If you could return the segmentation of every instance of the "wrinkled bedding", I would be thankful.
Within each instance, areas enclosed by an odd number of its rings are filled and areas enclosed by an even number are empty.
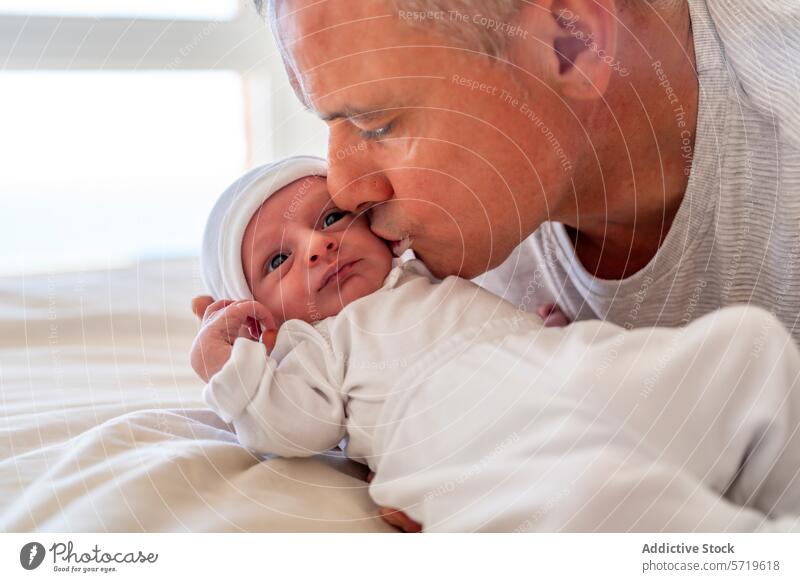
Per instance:
[[[240,446],[230,428],[201,403],[202,386],[188,365],[188,352],[197,325],[188,307],[190,297],[203,291],[195,261],[150,261],[124,268],[92,272],[0,278],[0,531],[119,532],[231,531],[393,531],[381,520],[366,490],[365,468],[335,453],[308,459],[259,458]]]

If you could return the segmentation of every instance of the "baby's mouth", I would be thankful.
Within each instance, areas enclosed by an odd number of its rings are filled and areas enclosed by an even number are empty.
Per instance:
[[[340,264],[339,268],[334,268],[323,278],[322,283],[318,291],[320,291],[326,287],[330,282],[339,280],[347,275],[351,272],[353,267],[361,259],[357,259],[346,263]]]

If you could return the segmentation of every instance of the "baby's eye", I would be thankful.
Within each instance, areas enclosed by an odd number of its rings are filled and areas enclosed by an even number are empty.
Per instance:
[[[349,212],[338,210],[336,210],[326,215],[323,221],[323,228],[326,228],[337,222],[349,214]]]
[[[289,256],[287,253],[280,253],[271,258],[268,263],[268,267],[267,271],[271,272],[279,268],[281,264],[287,260]]]

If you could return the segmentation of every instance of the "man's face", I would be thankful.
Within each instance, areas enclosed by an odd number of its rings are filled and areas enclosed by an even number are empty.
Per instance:
[[[288,319],[299,319],[310,322],[337,314],[347,304],[380,288],[391,268],[392,255],[385,242],[370,231],[366,216],[357,216],[336,207],[330,198],[323,178],[309,177],[294,182],[275,193],[263,204],[250,220],[244,234],[242,246],[242,262],[247,282],[255,299],[269,309],[279,325]]]
[[[458,46],[431,27],[408,25],[389,0],[309,2],[305,0],[290,0],[280,3],[278,28],[287,51],[287,69],[300,99],[330,124],[328,188],[338,207],[353,211],[371,207],[371,229],[380,237],[396,241],[408,236],[417,255],[439,277],[455,274],[470,278],[500,264],[541,222],[556,217],[570,181],[562,160],[544,136],[563,135],[563,103],[539,79],[527,79],[523,92],[511,73],[514,68]]]

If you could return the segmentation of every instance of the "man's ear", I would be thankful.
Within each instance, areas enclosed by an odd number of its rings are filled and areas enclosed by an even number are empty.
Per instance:
[[[528,34],[518,36],[511,44],[509,56],[513,62],[535,75],[539,75],[557,91],[568,99],[583,100],[593,100],[603,95],[608,87],[616,60],[618,21],[615,0],[536,0],[524,3],[518,15],[518,23]]]

